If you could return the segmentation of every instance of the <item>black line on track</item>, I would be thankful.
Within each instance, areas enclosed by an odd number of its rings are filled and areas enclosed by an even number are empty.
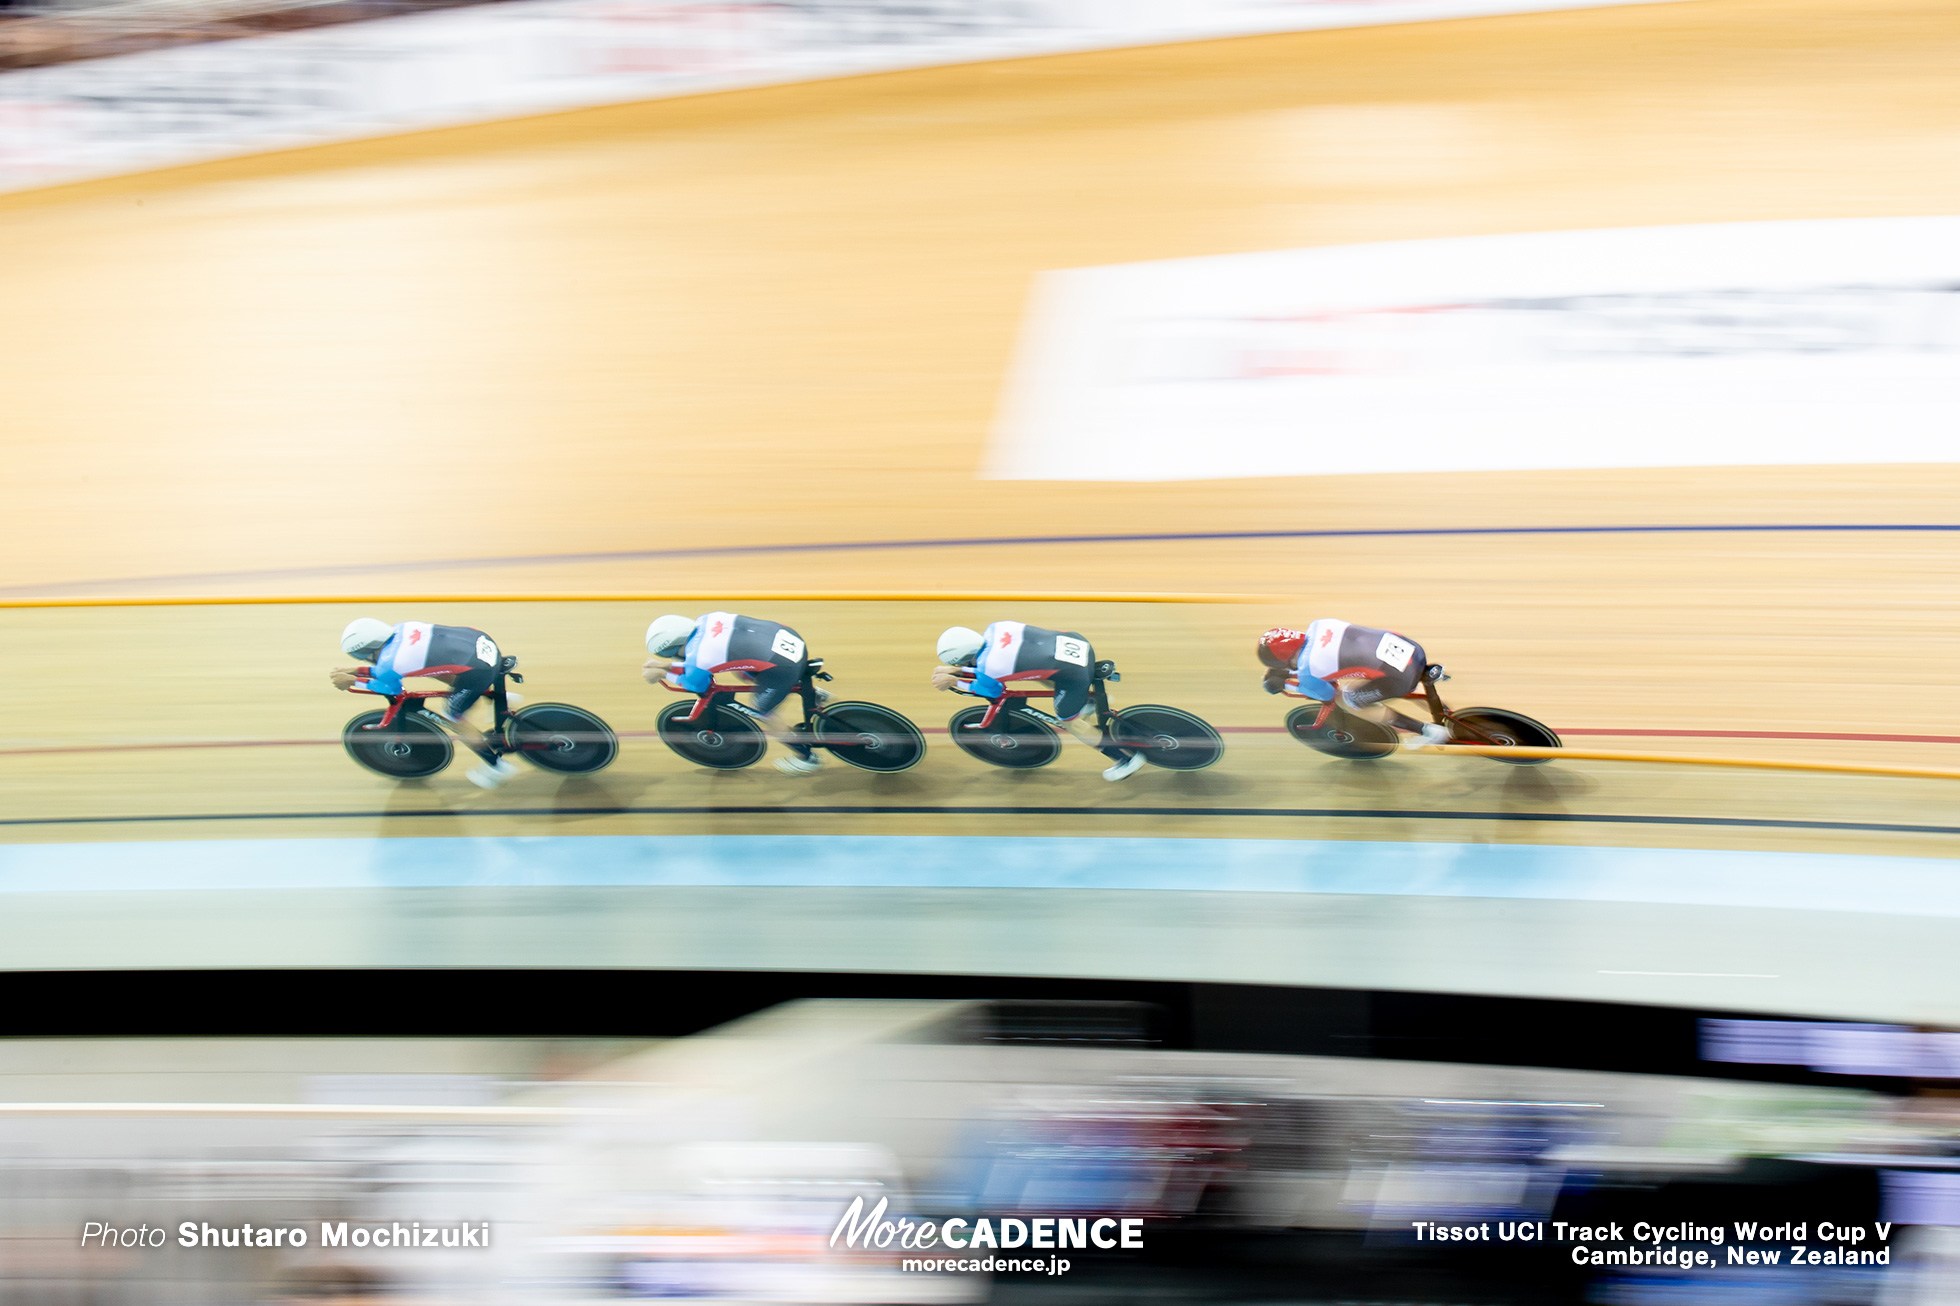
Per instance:
[[[1048,806],[1020,805],[953,806],[889,805],[788,805],[638,805],[246,813],[197,813],[142,816],[95,816],[0,819],[0,827],[248,821],[450,819],[495,816],[715,815],[882,815],[1107,816],[1398,820],[1405,821],[1487,821],[1525,823],[1639,825],[1960,835],[1960,826],[1945,825],[1740,817],[1391,809]]]
[[[439,570],[814,553],[867,552],[1010,546],[1053,546],[1074,544],[1307,539],[1718,533],[1891,533],[1960,532],[1960,523],[1816,523],[1706,524],[1664,524],[1257,530],[929,538],[711,546],[557,554],[518,555],[131,577],[0,587],[0,597],[76,594],[102,588],[164,584],[193,585],[253,581],[292,580]]]

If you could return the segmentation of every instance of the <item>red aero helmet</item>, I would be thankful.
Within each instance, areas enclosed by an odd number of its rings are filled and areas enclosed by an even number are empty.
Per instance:
[[[1295,665],[1306,640],[1306,632],[1289,628],[1272,628],[1262,634],[1259,641],[1258,654],[1262,662],[1270,667],[1290,668]]]

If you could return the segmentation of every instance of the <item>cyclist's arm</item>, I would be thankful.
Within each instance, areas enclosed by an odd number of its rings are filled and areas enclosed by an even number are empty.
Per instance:
[[[668,684],[688,692],[701,693],[712,687],[713,675],[701,667],[692,665],[684,658],[668,667],[665,679]]]
[[[1336,695],[1336,687],[1328,681],[1311,675],[1301,670],[1297,675],[1297,687],[1299,692],[1312,699],[1322,702],[1332,702]]]

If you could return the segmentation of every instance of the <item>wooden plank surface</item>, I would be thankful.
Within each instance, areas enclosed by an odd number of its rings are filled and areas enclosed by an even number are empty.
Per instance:
[[[1562,726],[1960,734],[1960,713],[1935,686],[1959,651],[1954,534],[1519,535],[1077,543],[653,556],[674,549],[1019,536],[1599,524],[1955,521],[1955,467],[1668,469],[1093,485],[986,482],[974,477],[1031,278],[1049,268],[1339,242],[1587,226],[1960,211],[1960,30],[1948,0],[1706,0],[1696,3],[1238,40],[909,73],[607,109],[205,166],[0,200],[0,392],[6,395],[0,586],[7,594],[688,589],[1208,589],[1298,595],[1294,604],[1185,613],[869,605],[786,611],[886,698],[938,725],[946,706],[918,688],[939,624],[1014,616],[1085,628],[1137,673],[1124,689],[1238,726],[1275,725],[1246,652],[1260,625],[1333,613],[1410,632],[1457,673],[1456,697],[1513,706]],[[320,684],[344,610],[4,615],[15,701],[0,749],[215,739],[330,739],[350,706]],[[1825,814],[1849,820],[1945,823],[1952,794],[1935,784],[1668,773],[1604,763],[1528,773],[1462,759],[1340,769],[1273,735],[1240,734],[1219,771],[1109,790],[1083,753],[1042,777],[985,774],[951,756],[888,782],[829,773],[804,788],[839,802],[1040,792],[1085,807],[1171,792],[1225,806],[1294,803],[1506,803],[1630,813]],[[9,818],[484,804],[453,775],[424,793],[388,790],[321,745],[1,757]],[[647,609],[384,610],[486,626],[524,654],[544,696],[587,702],[626,729],[650,727],[652,708],[632,675]],[[704,777],[640,739],[585,806],[706,805],[725,793],[782,801],[795,784],[772,773]],[[1738,754],[1954,766],[1946,745],[1724,740]],[[1560,826],[1557,838],[1813,845],[1794,831]],[[1911,654],[1849,684],[1827,648],[1843,629],[1883,631]],[[566,829],[699,827],[714,817],[567,816]],[[1943,835],[1844,835],[1860,847],[1945,851]],[[98,837],[81,827],[16,826],[5,838]],[[462,828],[530,828],[530,817],[458,818]],[[1517,826],[1488,837],[1549,839],[1551,828]],[[1165,832],[1223,830],[1196,817]],[[334,830],[399,827],[347,817]]]

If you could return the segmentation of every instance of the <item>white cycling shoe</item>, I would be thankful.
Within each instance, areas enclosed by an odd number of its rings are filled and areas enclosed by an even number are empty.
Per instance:
[[[1141,753],[1134,753],[1127,760],[1115,764],[1102,771],[1102,777],[1108,782],[1118,782],[1129,777],[1143,767],[1145,760]]]
[[[1430,724],[1422,726],[1420,733],[1408,736],[1401,741],[1401,747],[1410,750],[1420,749],[1427,746],[1448,744],[1450,736],[1448,728],[1439,724]]]
[[[494,763],[484,763],[468,771],[465,776],[470,782],[485,790],[497,789],[520,773],[519,765],[507,758],[500,758]]]
[[[807,775],[817,772],[821,767],[821,760],[814,756],[803,758],[792,755],[776,759],[775,764],[778,770],[790,775]]]

